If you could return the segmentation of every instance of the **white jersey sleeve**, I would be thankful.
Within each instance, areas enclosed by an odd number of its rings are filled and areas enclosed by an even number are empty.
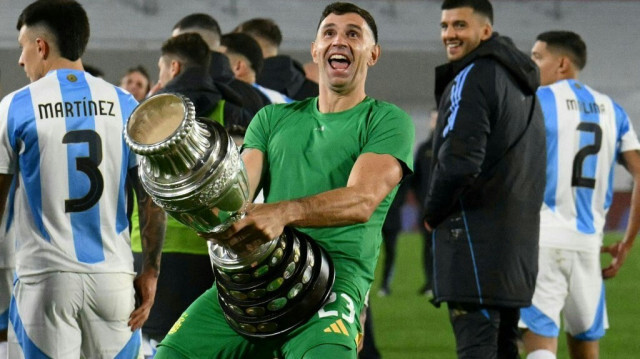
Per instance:
[[[540,245],[587,251],[598,251],[602,243],[602,236],[605,218],[613,197],[613,184],[614,166],[621,152],[640,149],[640,144],[627,115],[622,108],[608,96],[602,94],[575,80],[563,80],[552,85],[538,88],[538,96],[545,116],[547,148],[547,167],[545,196],[541,213],[541,230]]]
[[[126,120],[137,104],[134,98],[117,87],[81,71],[71,70],[57,70],[6,97],[0,107],[2,137],[0,141],[0,169],[6,173],[15,173],[17,185],[12,195],[13,214],[7,219],[15,226],[16,250],[16,271],[19,276],[39,274],[50,271],[91,272],[133,272],[126,212],[125,180],[128,169],[136,165],[136,159],[123,141],[123,130]]]

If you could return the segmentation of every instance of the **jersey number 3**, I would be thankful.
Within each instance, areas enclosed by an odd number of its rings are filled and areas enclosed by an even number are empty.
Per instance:
[[[64,144],[88,143],[89,157],[75,157],[76,169],[86,174],[90,182],[90,187],[87,193],[83,197],[70,199],[65,200],[65,212],[82,212],[94,206],[100,198],[104,189],[104,179],[98,167],[102,160],[102,142],[99,134],[91,130],[74,130],[65,134],[62,140]]]
[[[589,132],[594,134],[594,142],[581,148],[576,155],[573,162],[572,181],[572,187],[578,187],[595,188],[595,179],[583,176],[583,164],[586,158],[591,155],[596,155],[600,150],[602,142],[602,131],[600,127],[597,123],[589,122],[581,122],[576,129],[581,132]]]

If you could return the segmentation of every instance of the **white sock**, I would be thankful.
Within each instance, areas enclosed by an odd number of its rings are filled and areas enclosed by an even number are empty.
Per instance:
[[[527,355],[526,359],[556,359],[556,355],[552,352],[548,350],[544,349],[540,349],[532,352]]]

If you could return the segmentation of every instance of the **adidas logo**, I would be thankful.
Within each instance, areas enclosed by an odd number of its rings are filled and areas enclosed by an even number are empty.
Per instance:
[[[337,321],[333,323],[328,327],[324,329],[325,334],[326,333],[330,333],[343,334],[349,337],[349,333],[342,320],[343,319],[338,319]]]

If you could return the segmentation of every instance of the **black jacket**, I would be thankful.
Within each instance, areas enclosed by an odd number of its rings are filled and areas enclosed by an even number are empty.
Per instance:
[[[224,99],[235,104],[243,107],[253,116],[263,107],[271,103],[267,97],[262,92],[251,85],[235,78],[228,59],[225,55],[219,52],[212,51],[209,71],[214,82],[219,91],[222,95]]]
[[[208,117],[213,111],[219,102],[223,97],[211,78],[206,69],[194,66],[186,68],[177,76],[166,84],[160,93],[179,93],[188,97],[194,103],[197,117]],[[236,133],[246,129],[252,117],[248,111],[236,105],[225,100],[223,116],[225,128]]]
[[[517,50],[509,39],[495,34],[463,59],[436,67],[436,98],[439,104],[438,122],[435,131],[431,179],[425,205],[425,219],[435,230],[433,237],[434,269],[434,292],[436,302],[452,301],[511,307],[530,306],[536,279],[538,259],[539,216],[545,185],[546,157],[544,120],[535,92],[539,84],[538,69],[528,56]]]
[[[285,55],[279,55],[274,57],[265,58],[263,68],[256,82],[264,87],[275,90],[282,93],[295,100],[303,100],[309,97],[313,97],[318,96],[319,92],[318,84],[306,78],[303,67],[297,62],[290,57]]]

